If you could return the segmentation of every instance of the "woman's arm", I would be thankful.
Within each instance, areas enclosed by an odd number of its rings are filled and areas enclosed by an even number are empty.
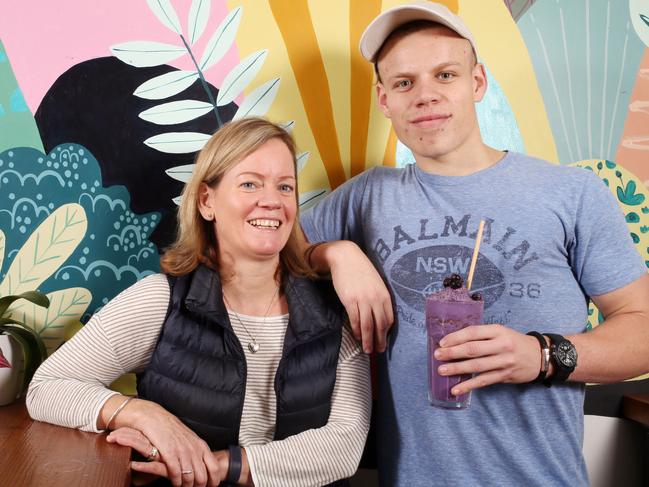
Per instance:
[[[99,312],[72,338],[43,363],[34,375],[27,394],[26,403],[31,417],[38,420],[69,427],[95,432],[99,431],[103,425],[97,423],[106,402],[119,393],[108,389],[109,385],[122,374],[143,368],[148,362],[156,343],[167,309],[169,297],[169,288],[165,275],[154,275],[146,278],[122,292]]]
[[[368,357],[363,353],[348,331],[344,328],[337,371],[337,376],[332,398],[332,407],[328,423],[320,428],[308,430],[280,441],[275,441],[262,445],[247,446],[245,449],[252,479],[255,485],[290,487],[291,486],[323,485],[342,478],[350,477],[357,469],[363,450],[370,420],[371,398]]]

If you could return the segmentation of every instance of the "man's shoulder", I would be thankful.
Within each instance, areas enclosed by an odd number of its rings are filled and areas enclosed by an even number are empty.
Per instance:
[[[590,171],[577,166],[569,166],[555,163],[539,158],[525,154],[512,152],[510,155],[514,164],[512,164],[513,170],[520,172],[522,176],[533,178],[535,182],[539,183],[545,181],[552,184],[583,184],[589,180],[596,182],[599,178]]]

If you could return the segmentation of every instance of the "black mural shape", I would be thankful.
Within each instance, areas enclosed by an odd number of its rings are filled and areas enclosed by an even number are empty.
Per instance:
[[[208,96],[199,80],[179,94],[162,100],[146,100],[133,95],[136,87],[150,79],[177,69],[167,65],[139,68],[126,64],[114,57],[104,57],[83,62],[72,67],[57,79],[42,100],[35,117],[46,152],[61,143],[75,142],[88,148],[99,162],[104,186],[125,185],[131,195],[131,210],[138,214],[156,211],[161,214],[161,221],[150,237],[160,251],[173,240],[176,228],[176,206],[171,199],[180,195],[183,184],[169,177],[164,171],[169,168],[193,163],[196,153],[170,154],[160,152],[145,145],[143,141],[152,136],[167,132],[198,132],[210,134],[219,128],[213,111],[191,121],[173,125],[159,125],[140,119],[138,113],[162,103],[185,99],[191,99],[209,102]],[[233,103],[218,109],[223,122],[231,119],[238,107]],[[209,85],[215,99],[219,89]]]

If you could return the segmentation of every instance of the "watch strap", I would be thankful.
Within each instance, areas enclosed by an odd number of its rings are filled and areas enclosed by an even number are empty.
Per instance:
[[[549,368],[550,354],[550,349],[546,340],[545,337],[536,331],[531,331],[526,334],[532,336],[537,339],[540,345],[541,349],[541,365],[539,373],[535,379],[530,382],[533,383],[545,383],[545,385],[549,387],[551,384],[544,382]]]
[[[572,346],[571,342],[561,335],[549,333],[544,334],[551,340],[550,351],[550,358],[554,367],[554,370],[552,376],[546,379],[544,383],[561,383],[566,381],[570,374],[574,371],[574,367],[567,367],[556,359],[556,350],[561,343],[566,342]]]

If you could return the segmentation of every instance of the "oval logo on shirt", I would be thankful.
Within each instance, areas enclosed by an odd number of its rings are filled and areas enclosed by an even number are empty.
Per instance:
[[[389,278],[393,289],[408,305],[421,313],[424,313],[426,297],[442,288],[444,278],[454,273],[460,274],[464,280],[467,276],[473,249],[468,247],[456,245],[440,245],[421,248],[404,254],[392,267]],[[485,303],[485,309],[499,299],[505,288],[504,276],[496,266],[483,255],[479,253],[471,292],[481,292]]]

